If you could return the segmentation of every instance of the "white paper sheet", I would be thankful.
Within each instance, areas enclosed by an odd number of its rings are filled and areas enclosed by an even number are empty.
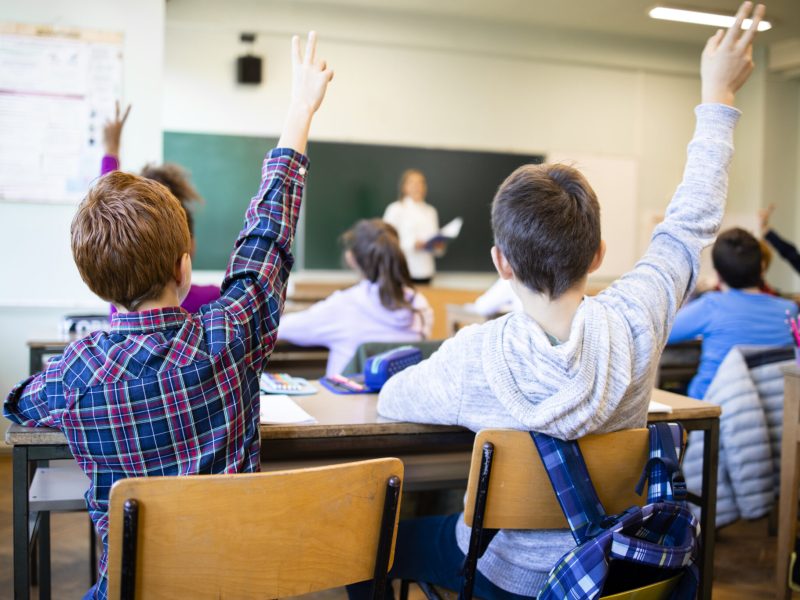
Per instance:
[[[668,413],[666,414],[672,413],[672,407],[666,404],[651,400],[649,406],[648,412],[651,413]]]
[[[288,424],[315,423],[316,420],[292,400],[288,395],[272,394],[262,394],[260,397],[260,424]]]
[[[440,230],[439,235],[447,238],[454,239],[458,237],[460,233],[463,223],[463,219],[460,217],[456,217],[443,227]]]

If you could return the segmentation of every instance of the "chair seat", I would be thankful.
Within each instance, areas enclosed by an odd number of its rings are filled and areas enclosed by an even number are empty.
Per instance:
[[[74,461],[64,461],[64,465],[37,468],[29,491],[29,506],[31,511],[80,511],[87,509],[84,495],[90,484],[90,480]]]

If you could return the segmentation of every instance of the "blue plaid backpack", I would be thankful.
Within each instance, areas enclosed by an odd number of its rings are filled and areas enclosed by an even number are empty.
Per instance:
[[[681,471],[678,457],[683,446],[683,428],[677,423],[657,423],[650,426],[650,456],[636,490],[640,496],[648,479],[648,502],[644,507],[634,506],[617,515],[606,514],[593,486],[578,444],[573,441],[563,441],[538,433],[531,433],[559,502],[578,546],[561,558],[551,571],[544,587],[538,596],[538,600],[588,600],[653,583],[683,573],[672,592],[671,599],[684,600],[696,598],[699,576],[695,561],[699,543],[699,523],[686,506],[686,488]]]

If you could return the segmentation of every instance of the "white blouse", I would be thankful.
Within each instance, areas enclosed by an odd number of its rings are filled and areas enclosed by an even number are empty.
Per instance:
[[[439,232],[439,224],[438,213],[434,207],[424,202],[418,202],[409,197],[393,202],[387,207],[383,219],[397,229],[399,235],[400,245],[406,257],[411,277],[415,279],[426,279],[432,277],[435,272],[434,254],[427,250],[417,250],[414,245],[418,242],[425,242]]]

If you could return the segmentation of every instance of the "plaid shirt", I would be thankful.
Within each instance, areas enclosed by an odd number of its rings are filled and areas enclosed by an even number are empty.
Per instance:
[[[24,426],[59,428],[66,434],[70,450],[92,482],[86,496],[89,511],[104,545],[96,596],[106,598],[108,512],[110,488],[117,481],[126,477],[251,472],[260,470],[259,376],[273,348],[285,296],[285,285],[293,261],[290,250],[298,217],[308,158],[289,149],[274,149],[265,158],[261,187],[249,206],[224,279],[221,298],[192,315],[177,307],[114,315],[109,332],[97,332],[66,347],[60,359],[52,361],[44,372],[26,379],[13,389],[4,403],[4,416]]]

